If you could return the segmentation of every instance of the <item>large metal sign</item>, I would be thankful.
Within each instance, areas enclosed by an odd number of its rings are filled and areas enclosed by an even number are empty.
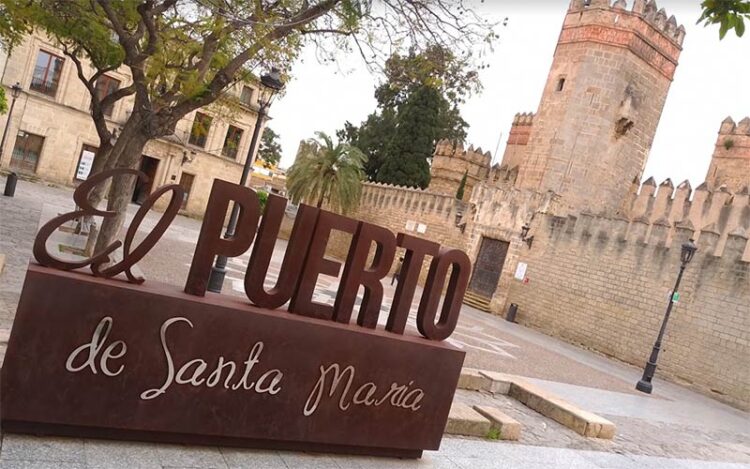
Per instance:
[[[62,222],[85,215],[112,216],[87,205],[86,196],[94,185],[123,171],[144,178],[138,171],[116,170],[92,176],[73,195],[81,210],[55,218],[41,229],[33,252],[40,265],[30,264],[11,334],[2,373],[2,426],[8,431],[293,449],[418,457],[424,449],[438,449],[465,354],[442,342],[454,330],[471,268],[467,255],[461,251],[440,248],[437,244],[307,206],[300,209],[275,288],[262,286],[287,201],[272,196],[256,234],[260,210],[253,190],[216,180],[184,289],[138,278],[129,271],[156,243],[178,211],[180,186],[164,186],[145,201],[125,235],[122,261],[112,264],[107,258],[120,242],[89,259],[73,263],[55,257],[46,251],[45,240]],[[254,243],[245,283],[248,300],[205,292],[206,281],[214,255],[240,255]],[[381,280],[388,274],[398,245],[406,250],[400,281],[383,330],[377,327],[383,296]],[[155,228],[136,247],[132,244],[139,224],[156,199],[170,191],[173,199]],[[332,229],[350,232],[354,237],[344,265],[322,256]],[[334,305],[318,304],[311,299],[318,274],[338,275],[342,268],[340,286]],[[237,236],[225,240],[219,236],[228,206],[235,201],[242,208]],[[404,334],[412,301],[418,301],[417,327],[422,337]],[[431,262],[422,298],[415,298],[417,279],[424,261]],[[366,295],[355,313],[356,292],[362,286]],[[93,274],[72,271],[89,265]],[[441,306],[439,297],[444,288],[448,292]],[[275,310],[289,301],[289,311]],[[374,245],[375,255],[368,263],[368,255]]]

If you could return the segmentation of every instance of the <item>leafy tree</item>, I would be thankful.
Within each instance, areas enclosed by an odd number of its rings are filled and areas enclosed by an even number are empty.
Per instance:
[[[0,115],[7,113],[8,107],[4,88],[0,85]]]
[[[377,174],[385,159],[388,149],[395,134],[396,126],[396,109],[387,108],[379,112],[372,113],[358,128],[347,121],[342,129],[336,133],[339,139],[359,148],[368,158],[364,168],[368,180],[377,181]]]
[[[278,165],[282,155],[281,156],[282,149],[280,144],[278,141],[279,135],[270,128],[266,127],[262,136],[258,153],[258,158],[262,160],[267,168]]]
[[[426,85],[414,91],[406,102],[401,105],[398,112],[396,131],[384,162],[378,173],[378,181],[388,184],[426,188],[430,180],[430,175],[428,159],[431,157],[438,130],[438,121],[441,95],[435,88]]]
[[[466,170],[460,182],[456,195],[456,199],[461,200],[463,200],[467,181],[468,170]]]
[[[301,146],[295,162],[287,173],[287,192],[294,203],[304,202],[313,203],[320,209],[325,201],[336,211],[347,213],[359,205],[364,175],[363,166],[367,158],[360,150],[346,143],[334,144],[331,138],[323,132],[316,132],[318,139],[311,139]]]
[[[369,180],[379,180],[378,173],[384,163],[395,134],[398,109],[419,89],[428,86],[437,90],[439,95],[436,139],[433,143],[433,149],[437,139],[444,138],[459,141],[465,140],[468,124],[460,115],[458,106],[471,94],[481,90],[477,72],[474,68],[471,55],[457,56],[448,48],[441,45],[433,45],[421,51],[412,48],[405,55],[394,53],[386,62],[384,73],[384,81],[375,89],[375,95],[379,108],[357,127],[346,121],[343,129],[336,133],[339,137],[361,149],[369,157],[365,170]]]
[[[268,192],[263,190],[258,190],[256,192],[259,202],[261,213],[265,212],[265,207],[267,203],[268,197]]]
[[[716,24],[720,24],[719,33],[720,39],[723,39],[729,30],[733,29],[738,37],[742,37],[745,31],[745,20],[750,21],[750,1],[746,0],[705,0],[700,4],[703,10],[697,24],[703,23],[706,26]]]
[[[421,50],[436,42],[463,52],[494,38],[490,24],[464,5],[464,0],[391,0],[376,3],[368,0],[67,0],[0,0],[0,37],[12,46],[25,34],[35,30],[43,31],[56,40],[75,67],[77,76],[90,94],[93,121],[100,140],[92,174],[115,167],[137,168],[144,146],[149,140],[173,134],[177,123],[187,114],[227,98],[227,90],[237,82],[250,78],[253,71],[267,69],[276,64],[291,64],[305,45],[315,46],[322,61],[332,61],[337,53],[357,50],[368,63],[383,62],[386,51],[409,44]],[[108,198],[108,209],[117,211],[119,216],[105,219],[95,250],[99,251],[110,242],[120,230],[134,183],[132,175],[113,181]],[[115,141],[102,111],[125,97],[133,100],[132,110]],[[105,74],[121,67],[127,68],[133,81],[102,99],[96,93],[96,81]],[[93,193],[91,201],[96,204],[103,198],[103,187]]]
[[[461,118],[458,108],[472,93],[482,91],[477,71],[473,66],[471,54],[459,58],[447,47],[434,45],[422,51],[411,49],[407,55],[393,54],[386,63],[385,72],[385,81],[376,88],[375,96],[381,108],[396,108],[404,103],[413,92],[425,85],[435,88],[441,97],[439,120],[439,137],[462,141],[466,139],[466,129],[469,125]],[[487,66],[478,65],[479,70]]]

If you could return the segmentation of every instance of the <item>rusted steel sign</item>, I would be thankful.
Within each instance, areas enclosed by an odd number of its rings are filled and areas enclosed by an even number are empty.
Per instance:
[[[120,246],[119,241],[86,261],[71,263],[50,255],[44,242],[60,223],[86,215],[111,216],[110,212],[96,210],[85,201],[90,189],[105,179],[124,172],[146,178],[141,172],[114,170],[90,178],[73,195],[81,210],[55,218],[40,230],[33,250],[38,263],[29,267],[2,370],[2,423],[4,430],[69,435],[418,457],[424,449],[438,449],[465,354],[441,341],[454,331],[471,269],[468,257],[460,250],[441,249],[437,244],[304,205],[299,211],[276,286],[265,289],[264,282],[287,201],[271,195],[259,226],[260,208],[253,190],[216,179],[184,289],[155,282],[145,282],[129,271],[154,246],[178,212],[182,189],[175,185],[160,188],[144,203],[126,232],[122,260],[112,265],[106,257]],[[249,303],[238,298],[204,293],[214,255],[238,256],[253,247],[244,283]],[[382,279],[388,274],[398,246],[406,249],[400,281],[383,329],[377,328],[383,297]],[[171,191],[171,202],[156,227],[136,246],[132,245],[139,224],[156,199]],[[323,257],[332,229],[348,232],[354,236],[344,265]],[[333,306],[312,301],[317,276],[342,274]],[[237,234],[229,240],[219,235],[230,203],[241,205]],[[416,325],[422,337],[404,335],[412,302],[419,301]],[[422,298],[414,298],[422,263],[431,262]],[[363,286],[365,293],[361,306],[355,311],[356,293]],[[90,265],[93,275],[70,271]],[[368,263],[368,254],[374,245],[376,254]],[[289,302],[288,311],[275,309]],[[124,273],[127,280],[112,277]]]

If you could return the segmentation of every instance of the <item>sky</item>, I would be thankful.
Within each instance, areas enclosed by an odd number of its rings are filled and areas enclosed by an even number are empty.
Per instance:
[[[750,114],[750,34],[738,39],[732,31],[720,42],[717,28],[694,24],[700,15],[700,0],[658,0],[658,6],[675,15],[679,24],[683,24],[687,32],[677,69],[644,173],[644,180],[652,175],[659,183],[670,177],[675,185],[688,178],[694,188],[704,180],[721,121],[729,115],[737,122]],[[508,16],[508,26],[498,28],[499,39],[485,60],[491,66],[479,72],[484,91],[468,99],[461,109],[462,115],[469,125],[467,143],[492,152],[497,162],[501,159],[514,113],[536,111],[553,57],[554,50],[569,0],[486,0],[474,5],[480,14],[497,22]],[[291,69],[293,77],[287,85],[285,92],[274,104],[270,112],[273,119],[270,125],[280,135],[283,151],[282,168],[293,164],[299,140],[312,137],[317,130],[333,135],[348,120],[357,124],[377,108],[373,92],[381,77],[369,71],[357,55],[343,56],[336,65],[323,65],[316,61],[312,50],[308,50]]]

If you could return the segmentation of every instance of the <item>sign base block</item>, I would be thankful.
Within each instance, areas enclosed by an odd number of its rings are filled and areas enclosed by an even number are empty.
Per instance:
[[[417,458],[425,450],[438,450],[465,354],[448,344],[254,307],[238,298],[211,294],[205,297],[187,296],[176,287],[152,282],[139,286],[78,273],[63,272],[32,264],[29,268],[8,345],[0,385],[0,413],[4,430],[13,432],[193,444],[201,444]]]

